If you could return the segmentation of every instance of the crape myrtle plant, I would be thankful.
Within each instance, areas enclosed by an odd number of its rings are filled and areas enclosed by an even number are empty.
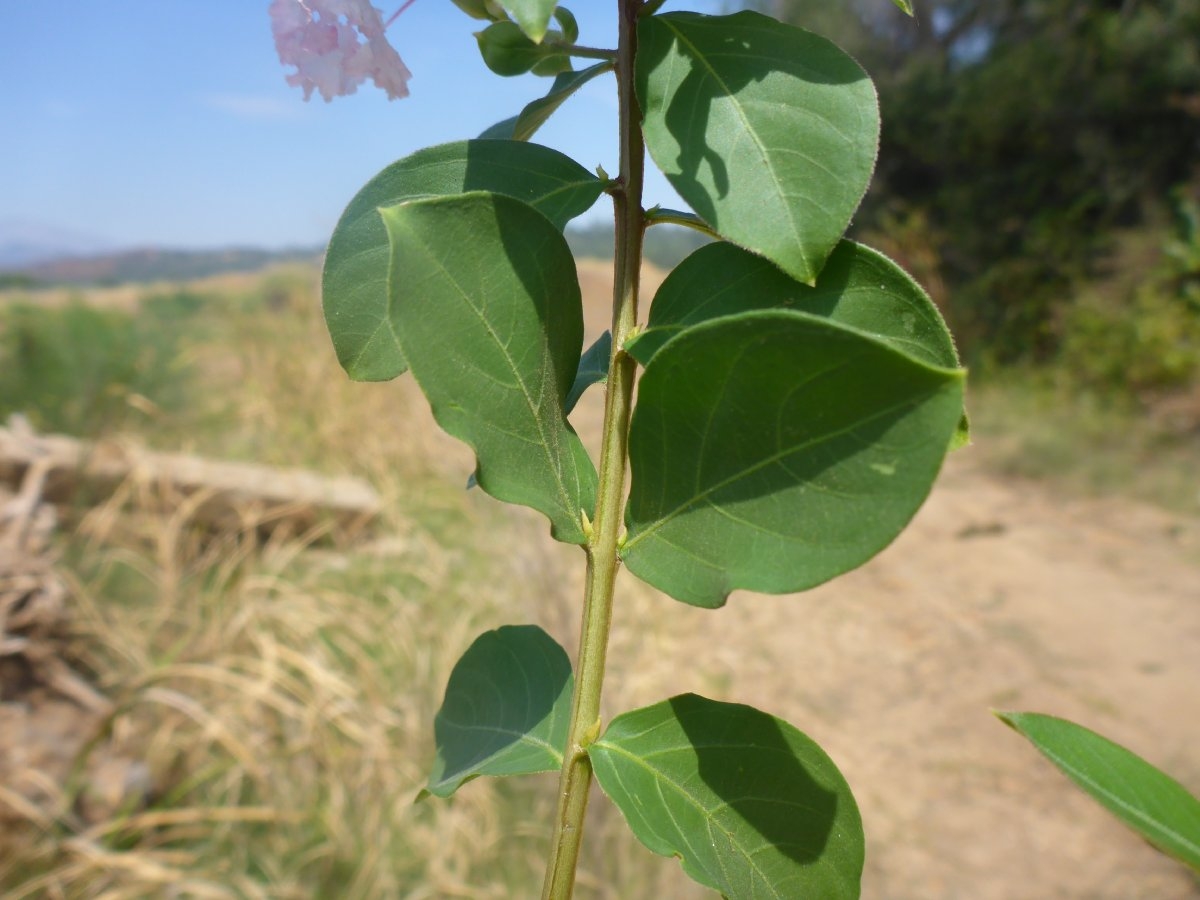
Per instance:
[[[383,169],[350,201],[329,242],[323,274],[324,313],[338,358],[352,379],[379,382],[411,371],[442,429],[470,445],[478,461],[470,481],[494,498],[543,512],[553,538],[580,546],[586,571],[577,660],[534,624],[508,626],[480,635],[455,665],[433,727],[436,753],[426,793],[447,798],[473,778],[559,771],[559,790],[543,898],[571,896],[592,777],[650,851],[679,858],[687,875],[730,898],[857,897],[864,863],[863,827],[851,790],[830,758],[795,726],[749,706],[684,694],[601,721],[601,693],[618,566],[682,603],[716,609],[737,589],[783,594],[806,590],[860,566],[895,539],[924,501],[948,451],[967,440],[963,373],[943,319],[922,289],[886,256],[842,237],[872,178],[880,127],[875,87],[856,62],[823,37],[751,11],[719,16],[661,10],[662,0],[610,0],[619,24],[616,49],[581,44],[575,17],[552,0],[453,0],[480,28],[476,36],[487,68],[504,77],[530,72],[554,78],[546,94],[474,139],[426,148]],[[406,96],[409,73],[385,36],[390,23],[366,0],[272,0],[270,11],[280,60],[296,67],[288,82],[331,100],[370,78],[392,98]],[[560,105],[589,80],[613,75],[618,83],[618,173],[594,172],[531,138]],[[606,195],[616,220],[612,328],[586,350],[578,275],[562,231]],[[715,238],[668,274],[642,318],[638,305],[643,236],[663,222],[695,228]],[[598,460],[585,447],[567,418],[582,394],[599,384],[606,392]],[[691,209],[646,208],[642,195],[646,151]]]

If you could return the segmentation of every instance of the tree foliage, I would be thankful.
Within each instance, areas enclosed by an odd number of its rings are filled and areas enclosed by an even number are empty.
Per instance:
[[[860,231],[917,223],[922,241],[933,244],[953,300],[948,312],[969,354],[985,344],[998,358],[1042,357],[1059,346],[1061,314],[1072,284],[1101,270],[1116,231],[1158,219],[1172,187],[1200,188],[1200,45],[1186,36],[1200,34],[1200,0],[917,0],[915,24],[889,5],[863,0],[834,5],[808,0],[778,0],[774,10],[796,23],[829,34],[876,74],[885,126],[875,183],[856,224]]]

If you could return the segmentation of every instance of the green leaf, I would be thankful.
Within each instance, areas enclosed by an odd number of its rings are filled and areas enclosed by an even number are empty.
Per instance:
[[[1063,719],[1035,713],[1000,712],[997,716],[1028,740],[1075,783],[1158,849],[1200,872],[1200,801],[1175,780],[1130,751],[1088,729]]]
[[[566,61],[566,68],[570,68],[570,59],[554,48],[543,45],[531,39],[517,24],[510,21],[495,22],[476,34],[482,58],[489,69],[500,76],[516,76],[532,71],[547,59],[560,57]],[[554,74],[542,71],[535,74]]]
[[[565,409],[568,414],[572,411],[588,387],[594,384],[606,382],[612,351],[612,337],[610,331],[606,331],[585,352],[581,358],[575,380],[565,402]]]
[[[567,8],[559,6],[553,10],[553,17],[558,24],[562,32],[564,42],[568,44],[576,44],[579,38],[579,26],[574,14],[570,12]]]
[[[476,192],[412,201],[380,210],[391,242],[389,321],[403,353],[441,428],[472,446],[478,459],[476,479],[482,490],[498,499],[535,508],[550,518],[555,539],[584,544],[581,511],[593,515],[597,475],[587,452],[566,419],[563,403],[576,375],[583,339],[582,303],[573,258],[560,231],[537,210],[508,196]]]
[[[843,239],[834,251],[813,287],[797,281],[761,257],[726,242],[714,242],[697,249],[677,266],[660,286],[651,304],[646,330],[627,348],[644,365],[665,342],[689,326],[714,318],[757,309],[790,309],[825,318],[874,336],[905,353],[933,365],[951,369],[960,365],[951,335],[935,305],[916,282],[893,261],[868,247]]]
[[[519,119],[519,115],[512,116],[493,124],[479,134],[478,140],[514,140],[514,133],[516,124]]]
[[[339,220],[327,249],[323,277],[323,304],[327,323],[340,363],[355,380],[382,382],[403,373],[408,368],[388,317],[387,275],[390,258],[387,234],[377,209],[409,200],[484,190],[510,195],[532,205],[562,230],[568,221],[591,207],[603,190],[603,182],[560,152],[531,143],[475,140],[452,143],[424,149],[385,168],[354,197]]]
[[[515,140],[528,141],[532,136],[565,101],[589,81],[601,74],[612,70],[613,64],[609,62],[602,62],[582,70],[566,72],[557,76],[549,92],[543,97],[529,103],[519,115],[512,128],[511,137]]]
[[[812,288],[793,279],[766,260],[728,243],[714,243],[698,249],[671,272],[655,294],[645,331],[625,348],[644,365],[663,344],[688,326],[709,319],[755,309],[790,309],[830,319],[874,336],[917,359],[946,369],[960,365],[950,332],[935,305],[911,277],[887,257],[862,245],[843,239],[830,257]],[[970,442],[965,412],[953,442],[957,447]]]
[[[828,40],[750,11],[725,16],[672,13],[640,19],[636,87],[643,111],[646,144],[655,162],[683,198],[722,236],[768,258],[799,281],[812,283],[849,223],[867,187],[874,166],[879,134],[878,105],[874,87],[859,65]]]
[[[550,636],[537,626],[505,626],[480,636],[455,665],[448,682],[445,697],[434,724],[437,755],[426,789],[441,798],[451,796],[463,783],[481,775],[507,776],[559,770],[567,741],[573,681],[568,655]]]
[[[630,432],[631,490],[626,512],[628,535],[620,554],[631,572],[675,598],[697,606],[720,607],[734,588],[781,594],[809,588],[861,565],[897,536],[928,495],[962,412],[963,373],[921,362],[880,340],[835,322],[791,310],[762,310],[709,320],[682,331],[653,355],[642,377]]]
[[[893,0],[893,2],[898,8],[911,17],[915,14],[910,0]]]
[[[498,21],[504,17],[503,9],[498,6],[494,0],[453,0],[456,6],[472,18],[493,21]]]
[[[742,898],[858,898],[864,859],[864,838],[858,809],[845,779],[821,748],[787,722],[747,706],[718,702],[690,694],[616,717],[600,739],[587,748],[598,783],[622,812],[638,839],[656,854],[679,857],[688,876],[734,900]]]
[[[539,76],[555,76],[572,71],[572,63],[570,57],[561,53],[551,53],[544,56],[529,70],[533,74]]]
[[[501,0],[501,4],[513,17],[524,33],[534,42],[541,42],[547,31],[550,19],[556,5],[556,0]]]

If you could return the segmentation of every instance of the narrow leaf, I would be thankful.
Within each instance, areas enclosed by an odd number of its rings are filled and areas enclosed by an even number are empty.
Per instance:
[[[523,142],[474,140],[446,144],[424,149],[385,168],[357,194],[341,216],[327,249],[323,277],[323,300],[326,319],[339,361],[353,379],[365,381],[389,380],[408,368],[388,317],[387,271],[390,259],[387,234],[377,209],[409,200],[483,190],[509,195],[531,204],[562,230],[568,221],[590,208],[603,190],[603,183],[568,157],[552,149]]]
[[[565,410],[569,415],[589,386],[606,381],[612,352],[612,337],[610,331],[606,331],[585,352],[581,358],[575,380],[565,402]]]
[[[534,42],[540,42],[545,35],[556,4],[556,0],[501,0],[501,4],[513,17],[524,33]]]
[[[645,211],[645,220],[648,226],[663,224],[670,224],[679,225],[701,233],[710,238],[720,239],[720,237],[704,220],[690,212],[656,206]]]
[[[657,291],[650,310],[647,329],[625,348],[644,364],[670,338],[689,326],[709,319],[754,309],[790,309],[827,318],[878,338],[909,355],[936,366],[954,368],[960,365],[951,335],[934,303],[911,277],[887,257],[861,244],[842,240],[811,287],[796,281],[766,260],[729,243],[714,243],[698,249],[673,270]],[[965,412],[953,441],[955,447],[969,443],[969,432]]]
[[[582,305],[574,262],[564,237],[546,218],[530,206],[504,195],[477,192],[412,201],[380,210],[391,242],[389,322],[404,354],[441,427],[471,445],[479,459],[475,477],[481,489],[498,499],[529,506],[549,516],[554,537],[565,542],[584,543],[580,512],[594,513],[596,470],[565,415],[564,400],[575,379],[583,338]]]
[[[426,789],[437,797],[451,796],[463,783],[479,776],[509,776],[559,770],[567,740],[573,679],[567,652],[540,628],[533,626],[505,626],[480,636],[455,665],[448,682],[444,701],[435,719],[436,758]]]
[[[603,73],[612,70],[613,64],[609,62],[602,62],[582,70],[566,72],[557,76],[548,94],[528,104],[519,115],[512,129],[512,139],[524,141],[529,140],[532,136],[564,102],[590,80]]]
[[[822,749],[789,723],[747,706],[718,702],[689,694],[617,717],[588,751],[599,785],[622,812],[638,839],[656,854],[679,857],[687,875],[733,900],[744,898],[858,898],[864,859],[864,839],[859,811],[844,778]]]
[[[997,714],[1000,719],[1033,743],[1035,747],[1081,788],[1157,848],[1200,872],[1200,801],[1176,781],[1132,752],[1088,729],[1066,720],[1042,714],[1003,712]]]
[[[898,8],[911,17],[915,14],[910,0],[893,0],[893,2]]]
[[[655,162],[687,203],[722,236],[770,259],[796,279],[811,284],[848,225],[868,185],[874,165],[879,135],[878,103],[873,85],[855,61],[826,39],[747,10],[727,17],[675,12],[640,20],[636,89],[644,112],[646,144]]]
[[[791,310],[762,310],[709,320],[684,330],[653,355],[641,380],[630,433],[631,491],[626,511],[628,537],[620,553],[631,572],[680,601],[707,607],[721,606],[734,588],[780,594],[807,589],[861,565],[897,537],[928,494],[962,413],[963,373],[922,362],[881,341],[840,324]]]

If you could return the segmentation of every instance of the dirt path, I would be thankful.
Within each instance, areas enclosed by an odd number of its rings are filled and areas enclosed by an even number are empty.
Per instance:
[[[1124,500],[1064,499],[1048,485],[998,478],[986,466],[986,445],[952,454],[927,504],[898,541],[864,568],[806,594],[779,598],[737,592],[721,611],[698,610],[666,599],[622,572],[606,699],[610,713],[685,691],[755,705],[791,721],[818,741],[842,768],[860,804],[868,839],[865,900],[1037,900],[1041,898],[1200,899],[1200,881],[1143,843],[990,714],[991,709],[1037,711],[1071,718],[1137,751],[1200,795],[1200,519],[1187,519]],[[582,269],[590,335],[603,328],[603,273]],[[577,579],[574,551],[549,550],[547,579]],[[601,415],[599,390],[580,408],[580,434],[592,441]],[[550,627],[573,647],[576,593]],[[680,877],[670,893],[673,898],[708,896]]]
[[[760,706],[795,723],[821,743],[842,769],[859,800],[868,836],[868,862],[863,897],[873,899],[1200,898],[1200,884],[1127,831],[989,714],[991,708],[1039,711],[1071,717],[1135,749],[1200,794],[1200,526],[1128,503],[1063,501],[1032,485],[1005,483],[987,474],[966,452],[952,460],[928,503],[907,532],[867,567],[805,595],[778,598],[736,593],[722,611],[693,610],[641,591],[626,577],[642,626],[636,639],[616,637],[613,666],[635,675],[621,702],[647,702],[685,689]]]

